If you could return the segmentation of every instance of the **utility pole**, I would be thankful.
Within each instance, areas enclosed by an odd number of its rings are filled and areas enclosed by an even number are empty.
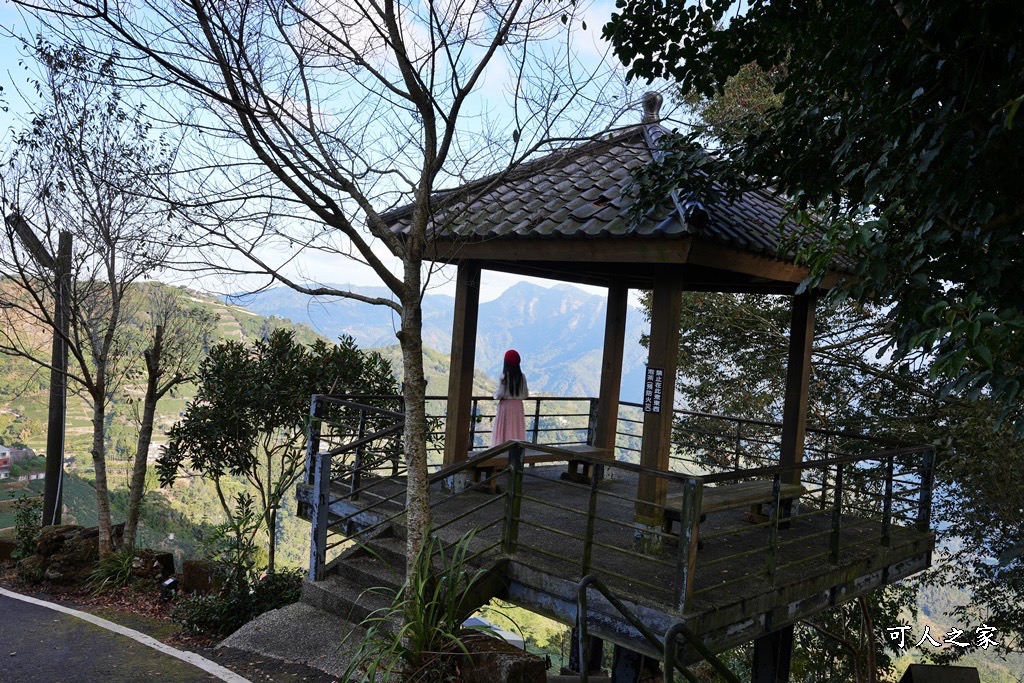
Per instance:
[[[57,258],[53,258],[21,215],[15,212],[6,217],[6,222],[18,235],[27,250],[40,266],[54,273],[54,286],[53,337],[51,351],[49,401],[42,525],[47,526],[61,523],[62,514],[62,485],[66,414],[68,339],[72,240],[70,232],[60,231]]]

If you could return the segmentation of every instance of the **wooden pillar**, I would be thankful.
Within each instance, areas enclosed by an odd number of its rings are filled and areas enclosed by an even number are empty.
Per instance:
[[[628,289],[623,283],[616,283],[609,287],[607,305],[598,407],[593,445],[598,447],[615,449],[616,431],[620,394],[628,299]]]
[[[660,370],[661,390],[656,394],[661,404],[653,406],[658,412],[651,411],[645,403],[640,464],[649,468],[668,471],[671,445],[671,434],[678,349],[682,290],[682,282],[680,278],[658,277],[655,281],[651,310],[651,327],[647,375],[651,376],[654,371]],[[663,507],[666,496],[666,479],[641,474],[639,478],[637,497],[636,521],[647,526],[661,526],[664,516],[664,509],[644,504],[644,500]],[[649,394],[645,384],[645,400]]]
[[[810,374],[816,297],[813,292],[808,291],[793,298],[786,382],[783,412],[783,421],[780,458],[780,464],[785,465],[800,463],[803,459],[807,414],[809,378]],[[786,481],[799,481],[799,474],[787,478]]]
[[[481,269],[479,264],[474,262],[463,262],[458,265],[456,287],[447,408],[446,415],[444,465],[450,465],[466,459],[469,451],[471,408],[475,362],[475,350],[479,303]]]
[[[791,660],[793,644],[794,627],[790,625],[756,638],[754,644],[752,675],[752,683],[788,683],[790,679]]]

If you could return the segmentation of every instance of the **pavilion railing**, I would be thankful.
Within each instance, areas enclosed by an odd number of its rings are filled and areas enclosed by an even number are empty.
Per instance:
[[[782,423],[679,410],[673,412],[673,449],[669,459],[669,470],[687,474],[708,474],[778,464],[782,435]],[[552,445],[593,444],[598,398],[573,396],[535,396],[524,400],[527,442]],[[344,397],[326,397],[322,403],[323,416],[312,416],[322,441],[345,442],[362,429],[372,435],[374,423],[386,418],[383,414],[359,416],[353,409],[345,409],[339,400],[355,401],[398,414],[404,413],[400,396],[353,395]],[[866,454],[907,444],[896,439],[810,426],[806,432],[804,460],[819,460],[849,455]],[[620,400],[615,432],[615,460],[639,463],[642,441],[643,411],[640,403]],[[443,463],[446,396],[428,396],[426,404],[428,461],[431,471],[437,471]],[[497,402],[488,396],[474,396],[471,401],[470,452],[488,448]],[[387,460],[393,464],[400,460],[398,439],[363,444],[353,456]]]
[[[929,531],[935,450],[927,445],[809,460],[795,465],[733,469],[700,475],[650,469],[632,462],[605,460],[534,442],[510,442],[481,452],[480,458],[504,457],[508,465],[479,482],[485,489],[494,480],[504,489],[496,496],[472,487],[456,490],[442,486],[472,472],[478,461],[472,458],[430,473],[432,533],[452,544],[466,527],[476,530],[469,559],[503,557],[573,581],[593,574],[629,600],[653,599],[683,614],[708,607],[723,588],[742,583],[773,587],[799,574],[808,565],[826,563],[839,566],[866,550],[907,542],[908,534]],[[401,432],[403,414],[382,404],[325,396],[313,397],[307,477],[313,491],[310,579],[322,579],[330,552],[351,541],[370,537],[392,523],[403,524],[405,501],[405,466],[395,458],[395,436]],[[758,481],[769,492],[763,519],[741,519],[741,504],[714,524],[702,524],[702,501],[709,490]],[[646,487],[606,487],[597,476],[588,483],[563,480],[546,468],[525,466],[525,448],[588,462],[612,479],[647,480]],[[784,484],[802,484],[801,494],[787,499]],[[658,521],[670,516],[679,521],[673,534]],[[343,512],[330,512],[341,501],[348,506]]]

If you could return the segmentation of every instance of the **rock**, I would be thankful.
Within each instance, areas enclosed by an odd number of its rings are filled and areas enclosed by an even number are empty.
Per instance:
[[[216,565],[212,562],[204,560],[191,560],[185,559],[182,564],[182,573],[181,590],[184,595],[190,595],[196,593],[206,594],[212,592],[220,586],[216,574]]]
[[[13,554],[17,546],[16,542],[11,540],[0,538],[0,562],[4,562],[12,559]]]
[[[546,667],[543,659],[498,639],[482,633],[474,633],[463,637],[463,641],[471,655],[461,668],[463,683],[546,683]]]
[[[44,573],[44,579],[54,583],[71,585],[85,582],[96,567],[99,557],[97,541],[93,538],[74,537],[67,539],[61,549],[49,557],[49,563]]]
[[[19,562],[17,571],[20,578],[31,583],[41,583],[44,578],[46,560],[40,555],[34,555],[23,559]]]
[[[39,535],[37,545],[37,553],[45,558],[51,556],[59,551],[68,539],[80,537],[85,530],[84,527],[77,525],[53,525],[51,526],[43,527]]]
[[[174,574],[174,559],[173,554],[166,552],[160,552],[149,549],[143,549],[136,552],[132,569],[132,573],[134,577],[151,579],[159,582]]]

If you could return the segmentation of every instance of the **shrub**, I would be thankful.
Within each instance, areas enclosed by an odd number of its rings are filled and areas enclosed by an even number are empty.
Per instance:
[[[38,535],[41,529],[42,502],[39,498],[31,497],[21,497],[14,503],[15,515],[16,548],[12,554],[12,559],[22,559],[35,554]]]
[[[252,582],[228,583],[216,594],[190,596],[183,599],[172,612],[172,619],[193,634],[217,637],[227,636],[262,613],[296,602],[300,596],[303,573],[300,569],[286,569],[270,573]]]

